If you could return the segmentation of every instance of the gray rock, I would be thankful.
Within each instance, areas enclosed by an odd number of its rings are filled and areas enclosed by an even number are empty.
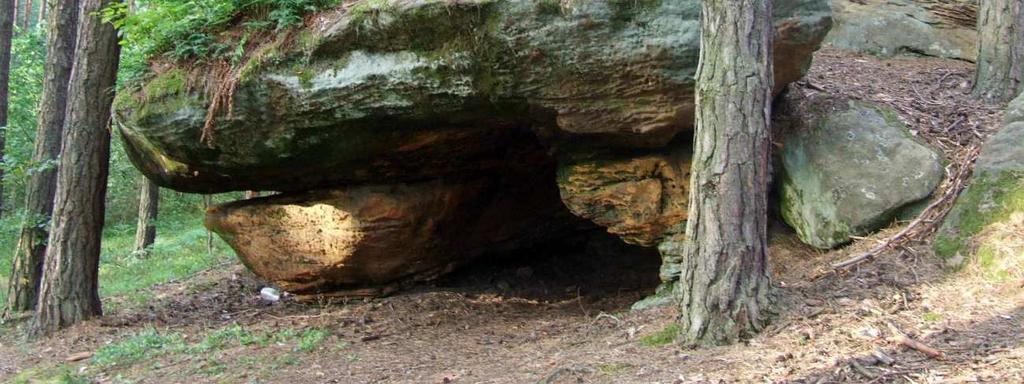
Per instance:
[[[944,173],[938,152],[910,137],[905,126],[890,108],[874,104],[824,96],[805,96],[800,89],[793,88],[786,98],[783,110],[776,123],[782,131],[783,148],[779,153],[782,166],[779,184],[782,216],[795,230],[803,242],[827,250],[847,242],[852,236],[865,234],[887,225],[901,208],[928,197],[942,180]]]
[[[933,245],[937,254],[947,260],[950,265],[960,265],[980,249],[990,245],[990,239],[978,238],[985,230],[997,224],[1009,222],[1012,216],[1024,214],[1024,94],[1020,94],[1009,106],[1005,114],[1002,128],[986,142],[978,159],[969,185],[961,194],[937,233]],[[996,257],[1003,253],[990,247],[990,257]],[[996,266],[1003,264],[990,259],[989,265]]]
[[[266,43],[242,65],[230,113],[222,112],[204,136],[204,120],[212,98],[203,89],[216,89],[224,74],[210,68],[155,67],[158,73],[138,90],[121,92],[116,104],[118,123],[130,158],[147,176],[163,186],[184,191],[274,190],[297,191],[354,184],[406,182],[490,171],[494,164],[510,161],[524,144],[521,133],[540,132],[553,142],[591,142],[593,147],[659,147],[692,128],[694,101],[693,87],[699,52],[699,1],[617,0],[572,1],[534,0],[394,0],[363,3],[345,12],[326,12],[314,27],[296,33],[294,41]],[[776,43],[775,82],[781,87],[801,77],[832,23],[826,0],[778,0],[775,5]]]
[[[890,56],[903,53],[912,53],[930,56],[974,61],[977,53],[976,45],[977,35],[975,27],[977,0],[953,0],[945,1],[923,0],[832,0],[835,25],[826,40],[828,44],[841,49],[849,49],[882,56]]]

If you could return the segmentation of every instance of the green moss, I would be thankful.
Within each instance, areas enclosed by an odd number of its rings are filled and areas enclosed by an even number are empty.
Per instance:
[[[536,11],[538,15],[562,15],[562,9],[561,4],[559,0],[534,0]]]
[[[937,255],[948,260],[959,254],[966,256],[968,246],[972,238],[989,225],[1005,220],[1014,212],[1024,211],[1024,172],[1008,172],[995,175],[987,174],[977,175],[974,181],[962,194],[933,243],[933,247]]]
[[[678,324],[672,323],[661,330],[641,337],[640,342],[643,346],[652,347],[661,346],[671,344],[675,341],[681,330]]]
[[[183,69],[177,68],[173,68],[153,78],[144,88],[143,91],[145,96],[145,100],[155,100],[170,96],[174,96],[187,91],[186,87],[188,74]]]

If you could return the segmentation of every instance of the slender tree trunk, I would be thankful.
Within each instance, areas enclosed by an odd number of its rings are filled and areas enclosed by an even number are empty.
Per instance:
[[[49,6],[49,0],[40,0],[40,7],[38,15],[37,24],[41,25],[46,23],[46,17]]]
[[[101,314],[101,305],[98,293],[98,273],[101,235],[104,223],[104,205],[109,163],[110,135],[109,127],[120,48],[115,30],[112,25],[101,21],[98,11],[112,0],[83,0],[75,59],[69,91],[68,109],[59,165],[52,227],[46,252],[38,305],[31,332],[37,335],[57,330]]]
[[[23,19],[23,28],[26,32],[30,30],[32,17],[33,11],[33,0],[25,0],[25,5]]]
[[[731,343],[760,331],[766,324],[770,296],[770,281],[767,260],[767,208],[766,193],[770,163],[769,150],[769,127],[772,81],[771,52],[773,32],[771,0],[704,0],[702,4],[700,61],[697,78],[697,123],[694,143],[688,224],[683,249],[680,281],[677,290],[681,329],[680,341],[689,346]]]
[[[7,293],[7,312],[35,309],[39,290],[39,282],[43,273],[43,256],[46,252],[46,241],[49,236],[48,230],[57,180],[56,161],[60,151],[61,134],[68,102],[68,88],[75,51],[75,38],[78,31],[79,0],[64,0],[55,2],[47,30],[45,77],[43,81],[43,93],[39,106],[39,123],[36,128],[36,142],[32,157],[32,164],[37,169],[29,180],[26,204],[26,220],[22,225],[14,254],[14,261]]]
[[[212,256],[214,252],[213,243],[213,232],[207,227],[207,246],[208,254]],[[211,195],[203,195],[203,201],[204,209],[207,210],[212,206],[213,196]]]
[[[1003,102],[1011,100],[1024,90],[1024,0],[981,0],[978,14],[979,50],[976,67],[975,83],[973,91],[975,96],[989,102]]]
[[[0,125],[3,129],[0,132],[0,159],[3,158],[5,146],[6,128],[8,124],[9,102],[9,81],[13,32],[15,14],[17,5],[15,0],[0,0]],[[3,185],[4,167],[0,167],[0,214],[1,216],[5,207],[3,203]]]
[[[136,255],[147,256],[151,247],[155,240],[156,236],[156,221],[159,210],[159,187],[149,179],[143,176],[140,185],[140,193],[138,219],[134,247],[134,252]]]
[[[54,3],[54,8],[48,23],[48,37],[43,90],[40,104],[32,163],[36,170],[30,178],[27,187],[26,220],[22,225],[14,257],[14,265],[9,284],[7,308],[9,312],[26,311],[35,308],[41,276],[50,220],[56,188],[56,162],[60,152],[67,100],[67,95],[74,55],[78,22],[79,0],[62,0]]]

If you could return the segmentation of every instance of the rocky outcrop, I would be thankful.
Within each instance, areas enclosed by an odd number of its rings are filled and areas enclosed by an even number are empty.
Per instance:
[[[937,233],[933,244],[937,254],[947,260],[952,265],[959,265],[981,254],[987,259],[982,263],[985,268],[1003,268],[1007,261],[1019,268],[1024,267],[1024,260],[1020,257],[1024,249],[1024,240],[1021,235],[1024,231],[1024,93],[1010,104],[1005,114],[1002,128],[986,142],[978,159],[969,185],[961,194]],[[1000,234],[1010,233],[1010,238],[1001,239]],[[1006,271],[994,270],[998,275]]]
[[[781,132],[782,147],[778,152],[781,162],[779,185],[781,212],[784,220],[794,228],[802,241],[819,248],[828,249],[850,241],[852,236],[865,234],[887,225],[901,208],[928,197],[943,179],[944,171],[937,151],[913,139],[892,108],[865,102],[848,100],[819,94],[805,95],[802,89],[792,88],[776,118],[775,125]]]
[[[632,1],[460,0],[454,1],[398,0],[366,3],[322,15],[316,25],[255,50],[235,72],[202,67],[192,71],[156,66],[156,75],[133,94],[126,92],[117,101],[118,121],[130,158],[145,174],[163,186],[184,191],[275,190],[298,191],[342,185],[420,181],[474,172],[515,156],[518,129],[533,129],[556,141],[592,141],[592,147],[661,147],[693,126],[693,86],[699,50],[699,1]],[[781,0],[776,2],[776,83],[781,87],[801,77],[831,22],[825,0]],[[213,99],[224,104],[211,125],[204,124]],[[237,79],[235,91],[217,98],[202,90],[225,89]]]
[[[389,285],[431,279],[483,254],[497,254],[534,245],[539,242],[567,236],[592,226],[570,214],[560,202],[549,172],[536,174],[504,174],[486,178],[458,181],[437,180],[414,184],[380,185],[321,190],[228,203],[211,209],[207,215],[207,226],[228,242],[249,269],[286,290],[299,293],[340,290],[375,295]]]
[[[655,246],[660,243],[668,230],[683,231],[675,227],[685,223],[687,215],[690,152],[687,145],[679,145],[675,153],[647,153],[630,155],[578,156],[560,162],[558,184],[563,201],[574,214],[592,221],[628,243],[645,246]]]
[[[974,61],[977,54],[977,36],[976,27],[978,0],[831,0],[835,24],[827,39],[828,43],[837,48],[855,50],[876,55],[887,56],[904,53],[909,53],[946,58]]]

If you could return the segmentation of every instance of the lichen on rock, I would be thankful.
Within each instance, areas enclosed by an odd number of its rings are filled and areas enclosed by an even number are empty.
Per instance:
[[[778,182],[782,216],[804,242],[822,249],[832,248],[850,241],[852,236],[863,235],[887,225],[901,208],[930,196],[944,176],[939,154],[933,149],[913,138],[891,108],[875,104],[821,95],[805,95],[801,89],[795,88],[786,96],[784,112],[778,113],[776,121],[783,147],[777,154],[781,159],[780,178]]]

